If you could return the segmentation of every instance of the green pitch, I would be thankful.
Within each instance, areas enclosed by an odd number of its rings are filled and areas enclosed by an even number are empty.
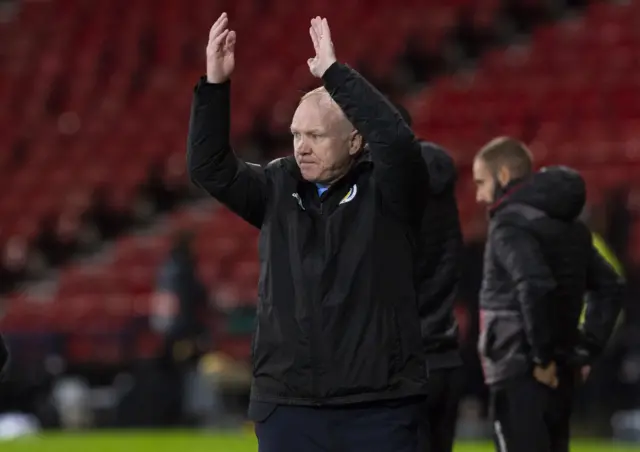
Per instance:
[[[256,452],[257,444],[252,434],[217,434],[174,432],[134,432],[130,433],[118,432],[101,433],[57,434],[49,434],[36,437],[0,442],[0,451],[5,452],[119,452],[126,451],[151,452]],[[640,452],[640,446],[619,446],[611,443],[587,441],[574,441],[572,452]],[[455,452],[493,452],[493,446],[488,443],[460,443],[455,448]]]

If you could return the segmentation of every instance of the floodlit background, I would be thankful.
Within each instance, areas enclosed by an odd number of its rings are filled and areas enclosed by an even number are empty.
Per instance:
[[[448,147],[459,166],[458,198],[466,238],[464,275],[457,308],[466,367],[458,431],[460,451],[485,450],[490,430],[486,418],[486,394],[476,353],[477,303],[485,227],[484,212],[474,204],[469,164],[477,149],[495,135],[509,134],[529,143],[538,164],[566,164],[580,169],[588,184],[589,207],[583,215],[604,245],[603,253],[630,280],[625,313],[607,352],[576,399],[575,436],[601,437],[603,443],[584,440],[575,451],[615,450],[613,444],[640,442],[640,319],[638,278],[640,249],[640,1],[525,0],[0,0],[0,328],[14,351],[8,379],[0,385],[0,437],[39,434],[1,446],[3,451],[148,450],[256,450],[251,427],[244,423],[250,377],[249,357],[257,290],[256,231],[190,186],[185,173],[185,144],[192,89],[204,69],[204,51],[210,25],[225,10],[238,34],[236,71],[233,76],[233,140],[239,155],[260,163],[291,152],[288,124],[301,93],[317,85],[305,64],[312,51],[307,32],[310,16],[328,16],[339,59],[357,68],[393,100],[403,103],[413,114],[417,134]],[[87,430],[73,436],[63,430]]]

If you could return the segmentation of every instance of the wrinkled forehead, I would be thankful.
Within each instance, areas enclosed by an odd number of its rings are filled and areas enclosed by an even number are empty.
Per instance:
[[[344,126],[344,122],[348,122],[339,107],[331,98],[327,92],[318,90],[303,97],[294,114],[291,125],[292,130],[302,132],[319,129],[326,130],[331,130],[337,127]]]

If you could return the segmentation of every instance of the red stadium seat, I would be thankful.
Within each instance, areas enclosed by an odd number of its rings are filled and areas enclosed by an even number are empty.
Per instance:
[[[34,237],[40,219],[49,213],[74,213],[82,202],[71,199],[74,193],[88,194],[97,187],[105,187],[113,206],[127,210],[151,165],[179,162],[175,175],[185,180],[183,155],[191,88],[202,71],[202,56],[195,65],[185,61],[186,49],[201,52],[211,23],[223,9],[229,11],[239,38],[233,88],[232,133],[234,141],[247,135],[261,112],[274,130],[285,132],[301,91],[315,82],[304,65],[312,50],[306,38],[308,16],[332,9],[332,1],[273,2],[263,11],[256,1],[129,1],[125,9],[108,0],[81,1],[59,0],[52,2],[22,2],[19,22],[9,29],[7,69],[0,74],[0,94],[9,101],[0,103],[0,240],[16,233]],[[508,134],[528,141],[539,164],[568,163],[585,170],[591,186],[611,186],[631,179],[640,160],[640,93],[638,75],[640,3],[594,2],[584,16],[545,26],[534,32],[531,45],[492,51],[480,59],[477,70],[470,76],[442,77],[407,101],[418,135],[447,146],[461,168],[467,169],[479,147],[495,135]],[[200,274],[222,308],[256,300],[259,268],[256,255],[258,231],[213,202],[197,211],[182,211],[171,217],[163,231],[152,237],[131,237],[117,241],[108,260],[62,271],[54,300],[40,306],[23,300],[13,303],[1,327],[24,329],[44,327],[53,322],[68,330],[83,326],[109,330],[123,327],[126,317],[147,315],[158,269],[165,258],[171,233],[185,228],[196,232],[195,252]],[[474,22],[480,27],[489,26],[498,12],[499,1],[341,0],[341,15],[330,14],[333,34],[349,64],[367,61],[374,74],[388,77],[409,36],[416,35],[425,49],[439,49],[462,7],[474,6]],[[458,198],[467,229],[473,233],[483,225],[477,216],[469,174],[461,174]],[[138,352],[151,355],[161,346],[157,336],[146,332],[135,339]],[[72,355],[81,360],[92,358],[93,348],[80,340],[70,343]],[[46,107],[56,90],[70,80],[57,112],[49,113]],[[139,49],[147,30],[157,35],[155,50],[146,55]],[[27,140],[20,168],[13,167],[10,149]],[[66,125],[60,115],[67,111],[78,116]],[[137,89],[131,89],[138,77],[142,81]],[[357,39],[353,38],[353,23],[357,24]]]

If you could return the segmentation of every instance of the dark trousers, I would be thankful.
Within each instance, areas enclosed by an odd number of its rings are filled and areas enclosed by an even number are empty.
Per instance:
[[[416,452],[418,445],[418,432],[419,404],[415,403],[408,404],[329,408],[320,408],[296,406],[272,406],[258,410],[262,412],[255,424],[255,430],[259,445],[258,452]]]
[[[428,389],[428,398],[421,406],[420,441],[419,452],[451,452],[453,447],[461,388],[461,368],[431,370],[429,374]]]
[[[559,386],[555,390],[539,383],[530,375],[508,380],[491,388],[491,408],[496,448],[498,452],[569,452],[570,420],[576,377],[571,371],[559,376]]]

